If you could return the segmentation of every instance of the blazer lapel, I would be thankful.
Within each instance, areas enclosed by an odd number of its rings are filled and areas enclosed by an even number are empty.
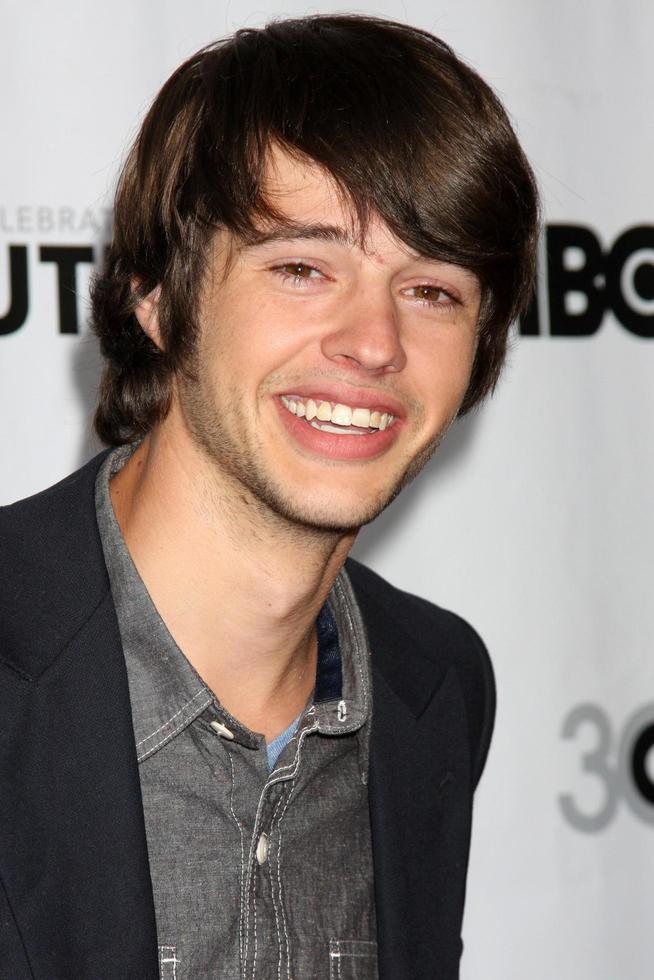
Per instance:
[[[467,727],[459,683],[452,667],[418,717],[379,674],[373,680],[373,727],[370,768],[370,802],[378,931],[380,980],[448,980],[457,976],[461,949],[460,937],[471,814]]]
[[[475,690],[465,671],[477,675],[471,667],[470,633],[456,617],[414,596],[403,593],[351,559],[345,564],[365,623],[371,650],[373,693],[369,794],[378,934],[380,980],[458,980],[462,922],[471,822],[472,793],[471,722],[475,723],[476,699],[463,693]]]
[[[53,666],[34,684],[15,677],[12,694],[4,685],[3,710],[14,714],[13,737],[2,754],[2,795],[9,805],[4,808],[3,823],[9,846],[2,862],[5,885],[35,979],[40,980],[68,980],[72,977],[96,977],[147,980],[158,976],[156,932],[144,826],[125,671],[113,607],[108,595]]]
[[[158,976],[156,927],[126,670],[95,519],[93,488],[100,457],[56,488],[8,513],[7,547],[0,559],[0,568],[13,589],[0,600],[0,619],[5,635],[0,660],[0,877],[35,980],[101,977],[107,980],[155,980]]]

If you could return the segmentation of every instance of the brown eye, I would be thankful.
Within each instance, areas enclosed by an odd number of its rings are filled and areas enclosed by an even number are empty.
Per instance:
[[[282,266],[281,269],[285,274],[298,278],[307,279],[312,277],[312,273],[316,271],[312,267],[302,263],[289,263]]]
[[[430,284],[420,284],[407,288],[406,293],[410,298],[415,299],[421,304],[429,307],[438,308],[444,311],[452,309],[456,305],[457,301],[451,296],[451,294],[441,287]]]
[[[294,260],[280,263],[271,267],[270,271],[274,273],[281,281],[291,287],[304,288],[312,288],[321,284],[323,280],[328,279],[320,269],[308,262]]]
[[[423,285],[425,286],[420,286],[414,287],[414,295],[418,298],[430,302],[437,302],[446,295],[441,288],[433,286]]]

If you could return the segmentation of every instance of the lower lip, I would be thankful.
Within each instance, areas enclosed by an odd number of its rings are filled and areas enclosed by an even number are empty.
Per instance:
[[[276,399],[277,408],[284,426],[293,439],[312,454],[335,460],[363,460],[372,459],[384,453],[397,440],[401,427],[401,421],[396,419],[391,426],[383,430],[370,431],[361,435],[335,435],[315,428],[303,418],[298,418],[292,414]]]

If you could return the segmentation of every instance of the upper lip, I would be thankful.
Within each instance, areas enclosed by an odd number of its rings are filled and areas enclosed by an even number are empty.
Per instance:
[[[384,391],[377,389],[355,387],[335,382],[324,381],[296,385],[279,391],[277,395],[296,396],[303,400],[312,399],[317,403],[327,401],[337,404],[344,404],[353,408],[358,407],[385,412],[399,418],[404,418],[407,413],[405,407],[397,400]]]

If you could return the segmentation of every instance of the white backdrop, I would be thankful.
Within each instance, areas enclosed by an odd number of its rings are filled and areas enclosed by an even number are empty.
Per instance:
[[[463,613],[484,636],[495,662],[499,690],[498,724],[489,762],[478,796],[465,923],[463,980],[648,980],[652,977],[652,896],[654,877],[654,689],[651,665],[654,611],[651,600],[652,502],[651,418],[654,407],[654,251],[652,203],[654,5],[648,0],[460,0],[309,4],[278,0],[180,3],[176,0],[60,1],[1,0],[0,13],[0,432],[2,441],[0,503],[34,492],[70,471],[99,448],[88,432],[99,358],[84,326],[90,252],[100,242],[120,157],[156,90],[175,66],[207,41],[274,16],[341,10],[381,14],[414,23],[440,34],[494,86],[509,108],[542,186],[547,226],[571,226],[549,234],[550,260],[542,263],[536,336],[516,336],[508,369],[495,397],[480,413],[458,425],[421,479],[362,536],[355,552],[393,582]],[[606,260],[602,257],[624,231],[641,228]]]

